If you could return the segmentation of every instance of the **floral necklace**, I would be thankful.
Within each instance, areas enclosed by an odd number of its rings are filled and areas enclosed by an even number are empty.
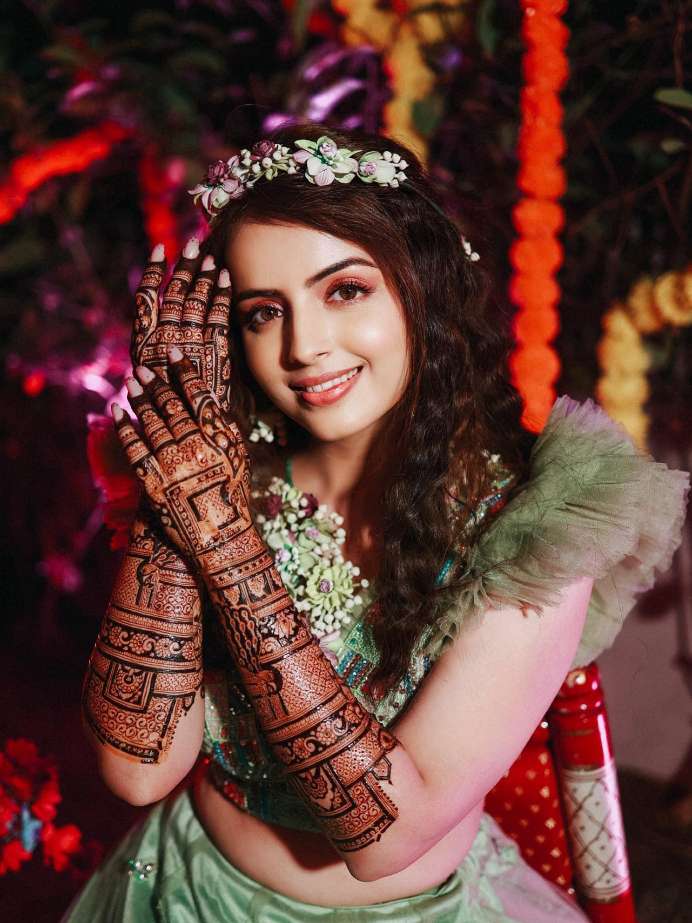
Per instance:
[[[276,566],[298,610],[307,612],[312,630],[325,650],[335,650],[343,629],[349,628],[370,603],[373,592],[367,579],[359,579],[360,569],[344,558],[340,548],[346,537],[342,516],[320,503],[313,494],[301,491],[293,484],[291,458],[286,458],[284,479],[274,475],[266,487],[254,490],[252,496],[259,500],[259,513],[255,518],[266,544],[273,553]]]

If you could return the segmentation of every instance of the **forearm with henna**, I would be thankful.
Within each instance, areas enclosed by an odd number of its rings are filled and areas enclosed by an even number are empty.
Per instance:
[[[392,764],[387,754],[401,744],[358,701],[322,651],[304,614],[297,611],[266,545],[255,527],[250,510],[250,461],[237,425],[225,419],[217,399],[208,389],[191,362],[173,349],[166,382],[146,368],[136,370],[141,383],[128,381],[129,400],[143,428],[140,435],[120,407],[113,408],[118,436],[166,534],[194,563],[209,592],[210,599],[219,616],[228,649],[235,662],[267,740],[293,786],[310,807],[334,846],[344,853],[360,850],[378,840],[400,814],[381,783],[391,783]]]
[[[130,532],[130,541],[96,640],[83,685],[82,702],[85,721],[100,742],[106,743],[125,756],[144,763],[161,762],[170,750],[178,721],[192,707],[198,688],[203,696],[201,609],[199,586],[191,563],[161,530],[144,498]],[[225,278],[211,295],[216,272],[213,263],[197,271],[198,245],[194,237],[187,245],[161,297],[159,293],[166,266],[163,246],[155,247],[136,293],[136,310],[130,349],[133,366],[142,365],[167,377],[167,348],[175,343],[194,364],[223,408],[228,406],[228,319],[230,300],[230,280]]]
[[[297,791],[311,808],[334,847],[344,852],[356,851],[377,840],[398,816],[397,807],[380,784],[391,781],[391,763],[387,755],[399,742],[362,707],[322,651],[303,612],[298,612],[285,588],[268,549],[253,526],[228,548],[205,556],[203,571],[212,601],[221,618],[227,647],[237,666],[267,740]]]
[[[98,740],[134,761],[145,763],[160,763],[170,750],[179,720],[192,706],[198,689],[203,696],[201,609],[199,587],[187,561],[164,540],[143,503],[130,530],[130,540],[92,651],[83,684],[82,708],[85,721]]]

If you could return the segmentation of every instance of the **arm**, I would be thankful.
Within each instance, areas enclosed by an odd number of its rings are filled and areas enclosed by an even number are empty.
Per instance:
[[[373,880],[401,871],[434,846],[482,799],[514,761],[549,707],[568,670],[580,636],[591,590],[591,579],[582,579],[567,587],[560,604],[528,618],[517,607],[492,611],[475,633],[463,634],[434,666],[403,718],[386,730],[359,703],[323,653],[303,614],[296,611],[260,537],[254,533],[243,554],[230,552],[227,560],[208,561],[203,572],[214,604],[221,617],[227,646],[237,664],[267,740],[300,795],[307,803],[356,879]]]
[[[130,539],[91,655],[82,688],[82,712],[84,726],[97,754],[99,770],[108,787],[118,796],[134,804],[149,803],[151,791],[170,790],[189,772],[200,750],[203,727],[201,603],[197,582],[187,563],[177,551],[164,542],[143,504],[130,531]]]
[[[201,603],[197,578],[188,559],[170,542],[153,517],[149,504],[143,499],[130,533],[130,540],[106,611],[83,684],[82,707],[84,725],[98,756],[100,772],[113,793],[135,804],[149,803],[174,788],[194,764],[200,749],[204,717],[202,675]],[[131,346],[132,363],[167,371],[166,347],[175,342],[204,372],[205,380],[222,407],[228,407],[228,314],[230,302],[230,278],[222,276],[211,298],[215,269],[207,262],[197,274],[198,243],[193,239],[186,247],[160,300],[159,293],[166,264],[162,245],[155,247],[138,288]]]
[[[513,607],[492,611],[472,636],[463,633],[435,665],[402,721],[388,731],[362,707],[321,650],[304,615],[297,611],[249,514],[248,496],[250,481],[247,456],[235,423],[227,425],[190,363],[177,357],[172,378],[192,413],[169,385],[143,370],[131,401],[143,425],[142,439],[119,408],[114,408],[118,435],[170,539],[187,550],[204,580],[222,623],[227,643],[272,751],[356,879],[373,881],[406,868],[444,837],[481,799],[512,763],[551,703],[566,674],[581,632],[591,589],[591,579],[580,579],[565,589],[561,602],[532,619]],[[150,447],[162,419],[176,444],[175,452],[156,451]],[[161,420],[141,410],[157,406]]]

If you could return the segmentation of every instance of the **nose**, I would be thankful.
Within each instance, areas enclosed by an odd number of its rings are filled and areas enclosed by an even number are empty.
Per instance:
[[[285,351],[289,364],[307,366],[312,365],[318,357],[329,354],[332,347],[332,327],[326,311],[318,306],[311,306],[307,304],[300,304],[293,307],[289,314],[289,323],[284,326],[285,336]]]

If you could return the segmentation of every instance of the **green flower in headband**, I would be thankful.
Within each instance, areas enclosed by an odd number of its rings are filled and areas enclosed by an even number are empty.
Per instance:
[[[358,173],[358,161],[352,156],[353,151],[345,148],[339,149],[334,141],[326,136],[322,136],[315,142],[304,139],[295,141],[298,151],[293,152],[292,156],[296,163],[305,165],[305,175],[308,181],[320,186],[330,185],[334,180],[344,183],[350,183]]]

